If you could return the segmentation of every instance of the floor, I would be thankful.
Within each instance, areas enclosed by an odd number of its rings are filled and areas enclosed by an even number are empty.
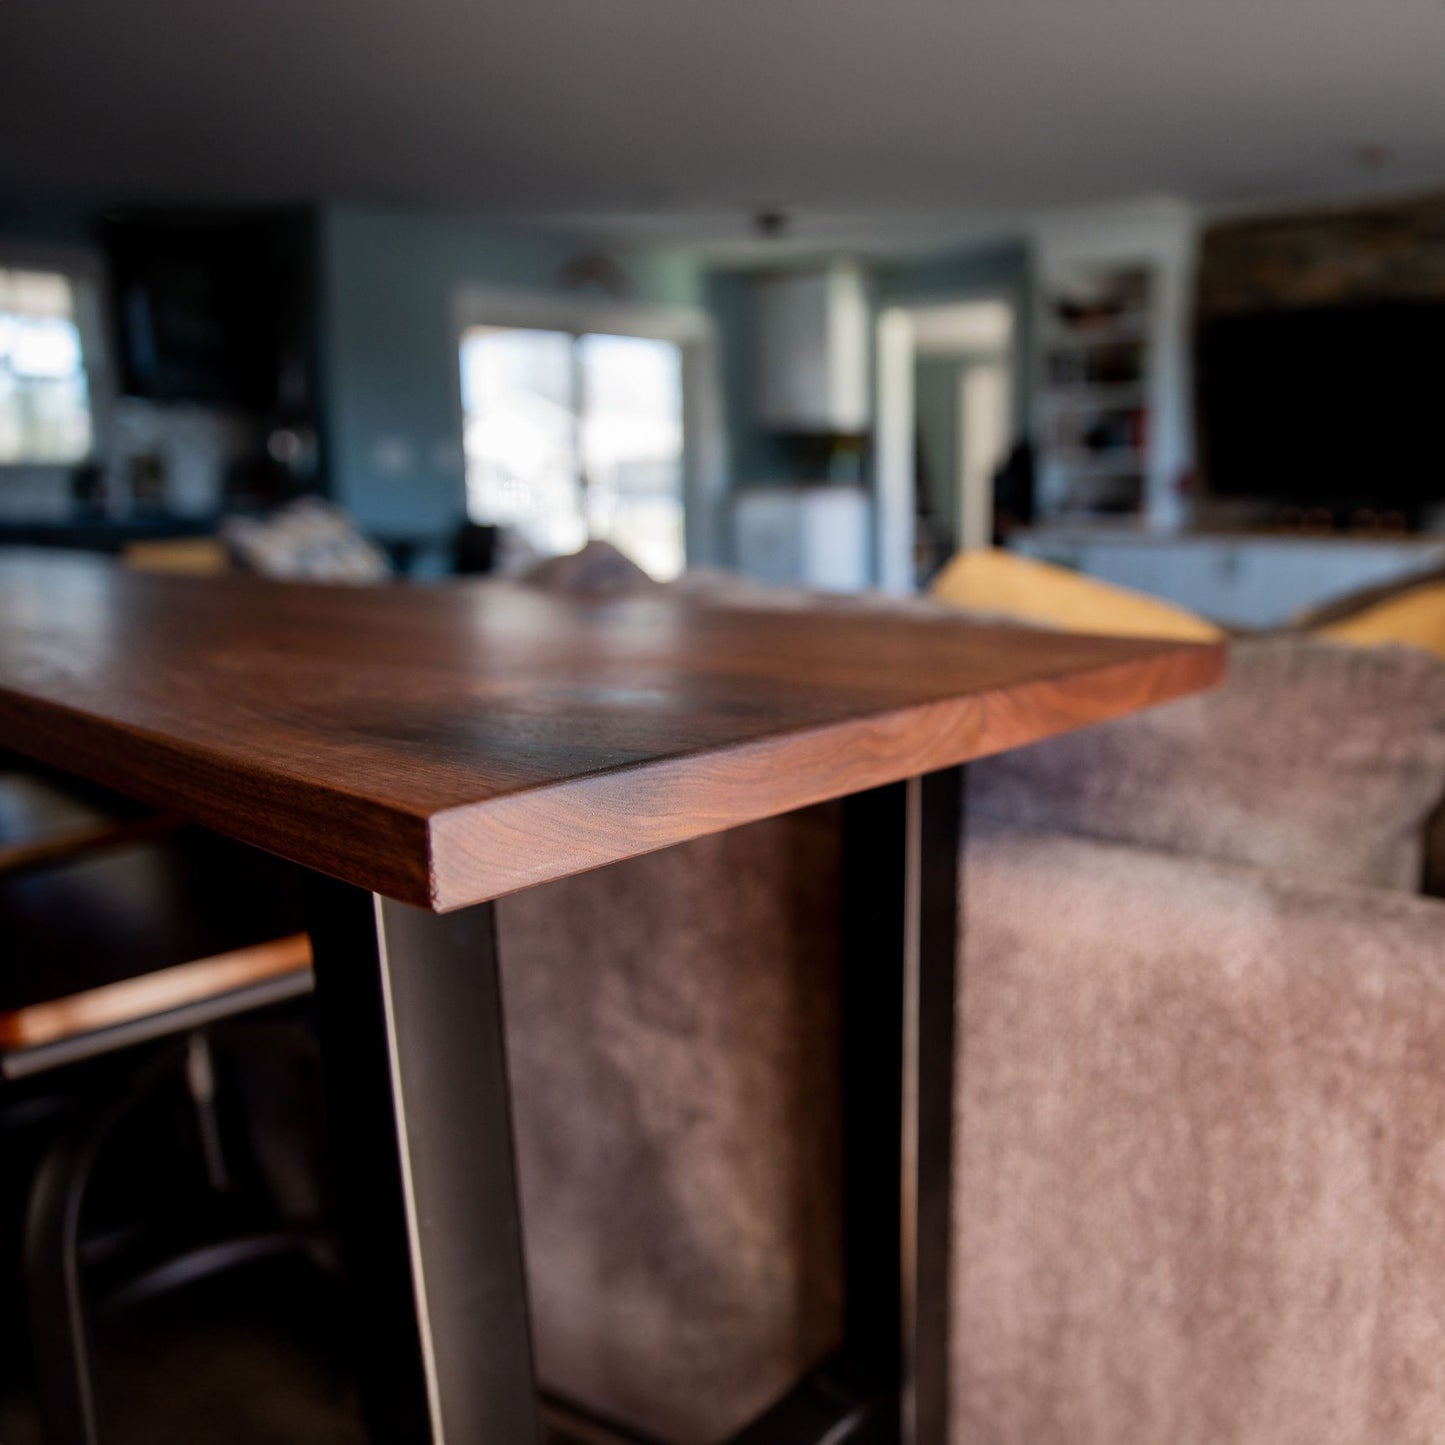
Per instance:
[[[299,1260],[256,1264],[133,1309],[99,1328],[94,1346],[103,1445],[367,1445],[356,1393],[345,1359],[344,1332],[335,1285]],[[0,1445],[43,1445],[35,1402],[27,1392],[0,1392]],[[612,1445],[625,1437],[575,1418],[566,1420],[547,1410],[547,1445]]]
[[[365,1441],[354,1390],[336,1343],[340,1332],[329,1290],[306,1265],[288,1262],[253,1266],[132,1310],[96,1332],[98,1400],[105,1445],[161,1445],[165,1442],[204,1442],[211,1445],[359,1445]],[[42,1445],[33,1399],[14,1393],[0,1402],[0,1441],[5,1445]]]

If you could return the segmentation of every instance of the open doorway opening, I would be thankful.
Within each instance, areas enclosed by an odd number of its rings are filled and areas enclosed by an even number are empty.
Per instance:
[[[880,316],[878,344],[879,422],[880,574],[888,590],[910,591],[924,584],[955,552],[990,545],[994,531],[993,498],[995,475],[1016,443],[1018,307],[1012,294],[990,295],[888,308]]]

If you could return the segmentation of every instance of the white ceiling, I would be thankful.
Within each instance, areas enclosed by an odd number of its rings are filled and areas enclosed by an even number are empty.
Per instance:
[[[1438,0],[704,0],[77,0],[5,0],[0,5],[0,193],[113,201],[282,201],[323,198],[432,206],[504,216],[561,216],[676,241],[743,234],[745,215],[763,204],[789,208],[803,233],[944,240],[1038,207],[1167,191],[1210,204],[1445,184],[1445,4]],[[1361,147],[1386,148],[1389,159],[1362,164]]]

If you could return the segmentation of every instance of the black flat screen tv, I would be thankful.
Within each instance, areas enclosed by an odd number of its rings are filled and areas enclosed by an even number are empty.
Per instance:
[[[1197,356],[1201,459],[1207,489],[1211,495],[1310,507],[1395,509],[1414,519],[1429,505],[1445,500],[1445,304],[1402,303],[1322,307],[1215,319],[1201,328]]]
[[[158,401],[185,401],[251,408],[274,406],[278,360],[278,292],[267,232],[260,224],[126,220],[107,226],[105,240],[116,312],[116,335],[122,393]]]

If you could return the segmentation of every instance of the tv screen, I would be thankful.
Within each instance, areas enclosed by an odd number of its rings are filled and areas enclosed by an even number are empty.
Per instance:
[[[106,240],[114,299],[121,388],[125,394],[161,401],[187,401],[247,407],[273,406],[276,392],[278,298],[266,233],[259,225],[152,223],[125,221],[107,227]]]
[[[1411,515],[1445,496],[1445,304],[1412,303],[1320,308],[1215,319],[1201,331],[1198,351],[1201,452],[1209,492],[1222,497],[1244,497],[1305,506],[1392,508]]]

